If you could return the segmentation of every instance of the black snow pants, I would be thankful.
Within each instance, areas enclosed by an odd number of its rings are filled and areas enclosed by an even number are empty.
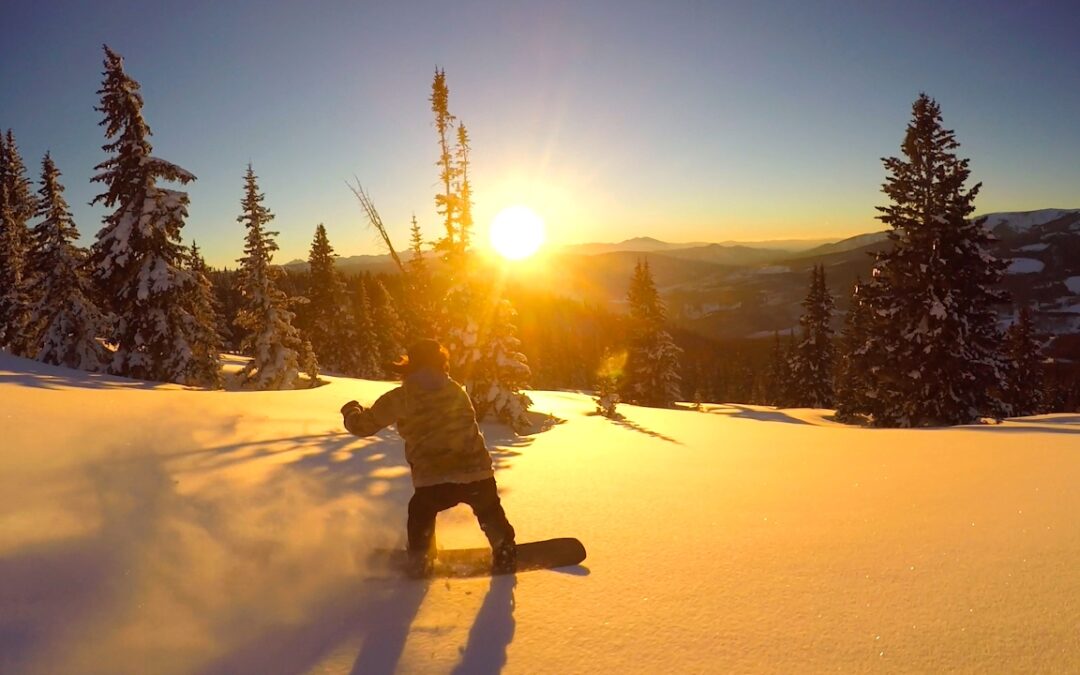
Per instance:
[[[409,552],[414,554],[431,551],[434,547],[434,532],[437,513],[465,502],[471,507],[493,549],[501,545],[514,542],[515,533],[504,512],[497,491],[495,478],[461,484],[447,483],[417,488],[409,503],[407,528]]]

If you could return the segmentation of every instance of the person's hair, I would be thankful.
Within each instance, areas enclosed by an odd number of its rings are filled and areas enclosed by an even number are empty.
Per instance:
[[[409,346],[407,354],[388,365],[391,370],[405,376],[409,375],[419,370],[426,368],[445,373],[448,372],[449,356],[447,349],[434,339],[422,339]]]

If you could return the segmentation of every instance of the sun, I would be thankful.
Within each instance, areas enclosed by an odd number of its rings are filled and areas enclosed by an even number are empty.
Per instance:
[[[543,220],[534,210],[522,205],[514,205],[504,209],[495,216],[490,225],[489,236],[492,247],[502,256],[511,260],[521,260],[534,254],[545,241],[545,229]]]

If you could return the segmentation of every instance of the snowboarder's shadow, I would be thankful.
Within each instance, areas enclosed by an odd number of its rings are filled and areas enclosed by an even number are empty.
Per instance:
[[[492,577],[485,597],[470,631],[468,641],[462,653],[461,660],[452,672],[460,675],[479,673],[500,673],[506,663],[507,649],[513,640],[516,628],[516,623],[513,617],[515,605],[514,591],[517,582],[516,575],[503,575]],[[354,669],[354,675],[359,671]]]
[[[369,629],[364,636],[363,644],[351,670],[351,675],[378,675],[395,673],[414,621],[427,593],[429,582],[400,581],[377,590],[374,602],[366,607],[364,613]]]

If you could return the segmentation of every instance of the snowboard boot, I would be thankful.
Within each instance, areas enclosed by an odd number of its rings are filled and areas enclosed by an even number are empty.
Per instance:
[[[414,579],[420,579],[429,577],[433,571],[435,559],[433,553],[421,551],[415,551],[409,550],[407,556],[406,569],[405,571],[407,576]]]
[[[517,561],[516,544],[512,541],[501,543],[493,548],[492,557],[492,573],[498,575],[515,573],[517,569]]]

